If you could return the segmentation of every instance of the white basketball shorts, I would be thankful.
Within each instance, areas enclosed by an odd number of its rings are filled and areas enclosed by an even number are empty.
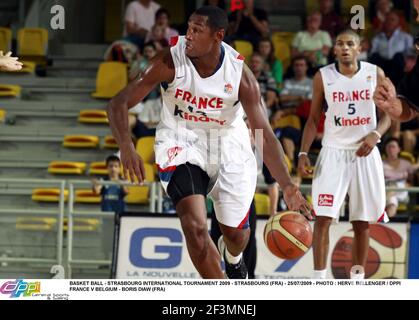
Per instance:
[[[356,150],[350,149],[340,149],[329,147],[323,147],[319,155],[315,168],[312,189],[312,194],[313,206],[316,216],[321,216],[330,217],[338,221],[339,217],[339,211],[344,202],[346,195],[349,194],[349,203],[350,221],[387,222],[388,218],[385,212],[386,199],[383,167],[381,157],[377,147],[366,157],[360,157],[356,156]]]

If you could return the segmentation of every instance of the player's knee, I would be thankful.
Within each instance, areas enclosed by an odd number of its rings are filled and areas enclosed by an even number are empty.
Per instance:
[[[317,217],[315,223],[315,227],[316,229],[327,230],[330,226],[332,222],[332,219],[328,217]]]
[[[202,251],[206,249],[209,236],[208,237],[208,232],[206,223],[202,222],[192,219],[182,219],[182,227],[184,231],[185,237],[188,242],[189,247],[197,251]]]

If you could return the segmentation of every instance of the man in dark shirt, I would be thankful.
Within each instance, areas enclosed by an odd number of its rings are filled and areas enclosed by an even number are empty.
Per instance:
[[[322,16],[322,23],[319,29],[329,32],[330,36],[335,39],[338,33],[344,29],[344,23],[340,15],[334,11],[334,0],[320,0],[320,12]]]
[[[244,9],[237,10],[231,13],[229,17],[229,27],[227,41],[232,41],[240,39],[250,41],[255,48],[259,41],[263,36],[267,36],[269,32],[268,15],[266,11],[258,8],[254,8],[253,4],[253,0],[247,0]]]
[[[404,122],[408,121],[416,117],[419,111],[419,56],[418,56],[415,67],[404,77],[398,86],[397,92],[392,82],[387,78],[377,88],[374,95],[374,101],[377,106],[378,107],[389,114],[393,119]],[[414,5],[418,14],[416,22],[419,22],[419,0],[414,0]],[[419,35],[416,35],[415,42],[416,51],[419,53]]]

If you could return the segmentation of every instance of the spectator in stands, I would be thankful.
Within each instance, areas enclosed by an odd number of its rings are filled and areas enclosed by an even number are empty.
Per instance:
[[[129,64],[130,65],[136,60],[139,53],[139,50],[137,46],[131,42],[126,40],[117,40],[110,45],[107,49],[104,55],[104,61],[117,61]]]
[[[377,33],[383,31],[383,26],[384,26],[387,14],[393,10],[393,2],[390,0],[379,0],[375,2],[375,13],[372,17],[371,21],[374,32]],[[403,14],[397,11],[397,16],[398,14],[400,26],[402,30],[407,31],[407,24]]]
[[[307,21],[306,30],[298,32],[292,42],[292,57],[299,55],[303,55],[307,58],[311,65],[311,67],[318,67],[326,64],[330,49],[332,46],[332,39],[327,31],[319,30],[322,22],[322,17],[319,12],[315,12],[307,17]]]
[[[261,95],[266,106],[269,117],[275,110],[277,102],[277,86],[274,78],[264,71],[264,60],[260,53],[254,52],[251,57],[250,62],[250,68],[253,73],[259,84],[260,90]]]
[[[414,171],[419,168],[419,164],[414,165],[410,162],[399,157],[400,151],[399,141],[395,138],[389,138],[385,145],[385,150],[386,158],[383,162],[384,172],[386,184],[387,186],[391,186],[403,188],[407,186],[408,181],[412,182]],[[399,203],[407,203],[409,199],[407,191],[396,192],[387,192],[387,197],[386,211],[389,217],[395,217]]]
[[[169,12],[165,9],[164,8],[160,8],[156,13],[155,18],[155,24],[153,28],[157,26],[163,28],[164,39],[165,39],[167,44],[162,47],[167,46],[170,42],[170,39],[179,35],[179,32],[175,29],[170,27],[170,16]],[[153,32],[151,32],[147,34],[147,36],[145,42],[154,41],[156,40],[154,35],[153,37]],[[160,42],[162,40],[160,36],[159,35],[158,39]]]
[[[413,70],[414,66],[415,67],[418,55],[415,49],[411,48],[413,49],[408,50],[405,55],[405,64],[404,73],[406,74]]]
[[[165,34],[165,28],[162,26],[155,24],[152,28],[151,32],[148,33],[146,40],[148,42],[152,42],[156,48],[157,52],[161,51],[162,49],[169,46],[169,41],[166,39]]]
[[[3,53],[4,52],[0,50],[0,71],[16,71],[22,69],[22,65],[23,65],[19,60],[18,62],[18,57],[12,57],[12,52],[8,52],[5,56]]]
[[[92,179],[93,189],[94,193],[102,195],[101,206],[101,211],[110,212],[121,213],[125,211],[125,206],[124,197],[128,194],[128,190],[125,186],[115,185],[104,186],[100,185],[96,179]],[[122,182],[121,173],[121,163],[119,158],[115,155],[107,156],[106,163],[108,173],[108,177],[102,179],[105,181]]]
[[[358,61],[367,61],[369,56],[369,51],[371,46],[370,42],[368,38],[364,36],[365,37],[361,37],[360,42],[361,49],[361,53],[357,56]]]
[[[337,34],[345,28],[345,26],[341,16],[334,11],[334,0],[319,0],[320,13],[322,17],[320,29],[328,32],[332,39],[336,38]]]
[[[142,48],[146,36],[148,32],[150,32],[152,27],[155,23],[155,17],[156,13],[160,7],[160,5],[153,1],[149,0],[137,0],[129,3],[126,9],[125,18],[124,37],[128,40],[135,44],[140,48]]]
[[[370,62],[379,66],[380,66],[393,83],[398,83],[403,78],[404,62],[404,54],[413,47],[413,37],[410,35],[400,30],[399,16],[396,12],[392,11],[386,15],[386,19],[383,26],[383,31],[381,32],[372,39],[372,44]]]
[[[268,73],[275,79],[278,89],[280,89],[282,85],[283,79],[283,68],[282,64],[280,60],[276,58],[273,43],[269,37],[263,37],[258,44],[257,50],[259,54],[263,57],[264,61],[264,71]]]
[[[161,103],[160,92],[160,88],[156,87],[143,101],[133,108],[130,111],[128,118],[130,131],[132,132],[134,141],[135,140],[145,136],[155,136],[155,128],[160,120]],[[153,42],[149,42],[144,45],[143,54],[132,64],[129,76],[130,81],[137,79],[142,72],[144,72],[148,65],[150,60],[158,53]]]
[[[251,42],[254,48],[257,48],[257,45],[261,38],[269,35],[269,30],[268,15],[266,11],[258,8],[254,8],[253,0],[247,0],[243,9],[237,10],[231,13],[229,17],[229,28],[227,34],[227,41],[240,40],[238,39],[245,40]]]

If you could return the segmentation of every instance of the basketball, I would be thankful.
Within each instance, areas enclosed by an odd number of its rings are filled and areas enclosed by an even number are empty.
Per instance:
[[[405,258],[405,242],[397,232],[389,228],[382,225],[370,225],[370,245],[368,253],[367,262],[365,268],[365,278],[404,278]],[[348,278],[352,262],[353,229],[343,234],[336,244],[332,252],[332,272],[335,279]]]
[[[312,230],[310,225],[304,216],[299,213],[291,211],[286,211],[284,212],[280,212],[269,218],[265,226],[264,235],[265,244],[272,254],[282,259],[292,260],[303,256],[309,249],[312,243]]]

